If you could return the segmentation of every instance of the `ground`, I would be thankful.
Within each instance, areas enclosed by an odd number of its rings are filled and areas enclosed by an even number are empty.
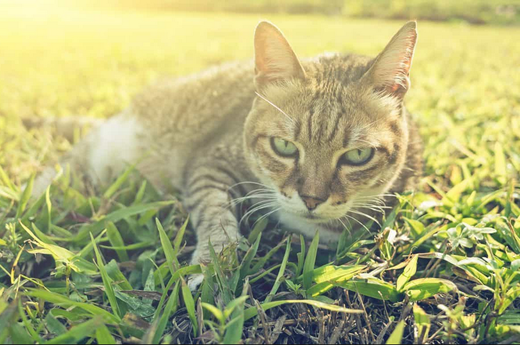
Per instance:
[[[186,266],[195,241],[192,231],[184,226],[187,217],[175,194],[162,198],[131,170],[101,192],[87,192],[67,172],[48,193],[37,200],[28,200],[31,186],[20,188],[34,174],[72,147],[68,141],[41,130],[26,131],[19,120],[23,117],[84,116],[106,118],[124,108],[136,92],[161,76],[189,74],[219,62],[251,58],[253,29],[260,19],[269,19],[282,29],[300,56],[311,56],[328,50],[376,55],[404,22],[350,19],[342,17],[144,12],[86,11],[3,5],[0,14],[0,333],[1,343],[151,342],[273,342],[292,343],[335,342],[346,343],[401,342],[520,342],[520,200],[518,184],[520,159],[520,27],[472,26],[460,23],[418,22],[419,37],[406,104],[421,128],[424,145],[425,174],[417,191],[399,196],[400,204],[373,233],[346,231],[336,250],[271,229],[275,224],[260,223],[240,245],[206,267]],[[202,271],[207,279],[198,292],[191,294],[185,283],[188,274]]]

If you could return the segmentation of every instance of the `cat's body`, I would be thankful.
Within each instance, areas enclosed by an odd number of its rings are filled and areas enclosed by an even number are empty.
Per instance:
[[[356,228],[370,218],[381,216],[381,199],[388,201],[387,195],[412,188],[421,169],[421,151],[418,133],[402,103],[402,99],[409,85],[408,74],[416,38],[415,23],[409,23],[400,31],[377,59],[354,55],[325,55],[299,62],[280,32],[270,24],[263,22],[258,26],[255,38],[255,62],[230,63],[190,76],[158,83],[137,96],[129,108],[92,131],[63,161],[87,175],[96,182],[108,182],[129,164],[135,164],[140,172],[160,189],[174,188],[184,193],[184,205],[191,215],[191,222],[197,233],[198,243],[193,263],[208,261],[208,238],[218,250],[239,236],[238,215],[235,200],[245,199],[253,204],[251,212],[264,211],[278,217],[284,226],[312,237],[317,229],[323,242],[336,241],[347,223]],[[49,168],[38,180],[35,186],[36,193],[44,191],[55,173]],[[254,69],[257,77],[253,83]]]

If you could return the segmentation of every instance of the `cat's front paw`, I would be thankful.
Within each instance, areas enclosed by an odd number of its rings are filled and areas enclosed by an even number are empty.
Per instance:
[[[197,274],[189,275],[187,284],[191,292],[196,292],[202,283],[204,279],[204,275],[201,273]]]

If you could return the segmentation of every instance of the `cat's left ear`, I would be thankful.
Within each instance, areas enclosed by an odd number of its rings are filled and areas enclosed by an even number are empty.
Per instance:
[[[255,59],[255,83],[257,88],[260,89],[264,86],[274,82],[278,82],[294,78],[305,78],[305,72],[292,48],[280,30],[270,22],[261,21],[256,28],[254,37]]]
[[[417,39],[417,25],[415,21],[411,21],[404,25],[395,35],[380,54],[376,58],[375,62],[362,78],[377,90],[389,95],[402,99],[410,87],[410,82],[409,75]]]

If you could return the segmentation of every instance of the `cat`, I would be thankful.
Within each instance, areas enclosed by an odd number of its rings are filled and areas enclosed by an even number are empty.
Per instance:
[[[254,61],[231,63],[209,69],[194,75],[164,81],[152,86],[136,97],[129,108],[95,128],[65,156],[61,163],[81,172],[96,183],[106,183],[130,164],[136,164],[138,170],[159,189],[175,188],[183,193],[183,204],[190,214],[191,225],[196,231],[198,244],[192,258],[192,264],[209,262],[209,239],[217,252],[240,237],[238,207],[239,201],[249,201],[253,205],[243,216],[247,217],[259,211],[277,218],[284,227],[311,237],[319,230],[322,243],[336,242],[348,223],[358,226],[370,219],[377,220],[384,211],[384,203],[391,203],[390,196],[413,188],[422,169],[421,157],[422,151],[418,131],[403,103],[404,96],[410,87],[409,75],[417,39],[416,21],[405,24],[376,58],[357,55],[326,54],[312,58],[299,60],[281,31],[270,22],[262,21],[257,25],[254,36]],[[42,193],[52,181],[57,171],[48,167],[36,180],[33,194]],[[202,281],[199,277],[192,282],[192,288]]]

